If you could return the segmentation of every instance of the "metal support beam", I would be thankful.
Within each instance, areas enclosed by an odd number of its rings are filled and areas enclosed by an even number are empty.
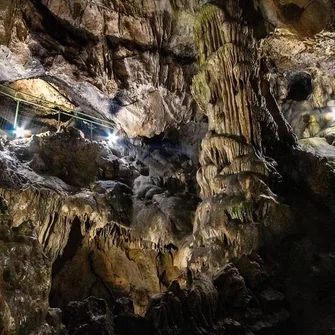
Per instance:
[[[14,124],[13,124],[14,126],[14,130],[15,128],[16,130],[18,117],[20,105],[20,101],[17,101],[16,110],[14,120]]]

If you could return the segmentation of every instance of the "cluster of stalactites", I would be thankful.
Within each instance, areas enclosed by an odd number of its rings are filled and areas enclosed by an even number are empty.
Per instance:
[[[116,222],[112,221],[112,222],[107,223],[105,227],[98,229],[96,233],[96,238],[97,242],[109,248],[117,247],[123,250],[132,249],[160,252],[163,253],[168,252],[172,246],[176,248],[173,244],[167,244],[163,242],[152,242],[136,236],[133,233],[131,228],[122,225]]]
[[[246,48],[250,49],[250,43],[254,43],[254,39],[250,39],[250,35],[252,35],[252,31],[244,22],[232,21],[230,15],[226,15],[222,9],[213,4],[206,4],[201,10],[195,22],[195,34],[197,41],[200,65],[202,65],[216,52],[222,47],[229,48],[230,45],[238,46],[240,48]],[[234,55],[238,57],[238,53]],[[238,58],[234,57],[236,61]]]
[[[197,40],[201,67],[198,75],[193,80],[193,95],[200,106],[207,114],[209,121],[209,129],[218,134],[227,134],[242,137],[247,143],[258,144],[257,132],[253,131],[252,127],[254,122],[250,113],[256,102],[255,88],[250,87],[253,77],[258,68],[255,64],[257,58],[255,44],[251,29],[242,22],[234,21],[225,18],[224,12],[219,8],[213,5],[207,5],[202,10],[197,19],[195,29]]]

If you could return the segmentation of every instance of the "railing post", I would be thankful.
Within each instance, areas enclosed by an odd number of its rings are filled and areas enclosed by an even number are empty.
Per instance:
[[[14,129],[16,129],[17,125],[18,116],[20,104],[20,101],[17,101],[15,116],[14,121]]]
[[[58,131],[60,128],[61,114],[60,110],[59,112],[58,110]]]

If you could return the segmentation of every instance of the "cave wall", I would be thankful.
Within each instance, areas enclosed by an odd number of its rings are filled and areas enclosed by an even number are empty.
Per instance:
[[[6,28],[2,33],[2,64],[4,68],[2,81],[12,81],[23,78],[42,77],[45,81],[56,85],[87,113],[107,119],[115,119],[122,128],[131,136],[151,136],[162,133],[166,129],[178,126],[196,118],[197,108],[190,92],[192,77],[197,72],[196,51],[194,47],[193,22],[196,3],[168,1],[162,3],[154,1],[123,3],[116,1],[106,1],[96,2],[78,1],[70,4],[66,1],[37,1],[33,0],[2,3],[2,21]]]

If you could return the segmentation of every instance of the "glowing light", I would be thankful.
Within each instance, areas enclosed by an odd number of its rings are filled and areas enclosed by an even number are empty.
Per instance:
[[[325,117],[326,120],[332,120],[333,118],[332,112],[331,114],[330,112],[326,114]]]
[[[17,127],[14,131],[14,132],[16,136],[16,138],[21,138],[25,137],[26,132],[24,128],[22,127]]]
[[[325,117],[327,121],[328,120],[335,120],[335,107],[330,107],[331,112],[326,113]]]
[[[116,144],[118,140],[118,136],[114,133],[110,133],[108,136],[108,143],[111,144]]]
[[[18,139],[28,137],[30,137],[32,134],[33,133],[29,130],[24,129],[24,127],[16,127],[18,128],[14,129],[13,133],[14,133],[16,138]]]

